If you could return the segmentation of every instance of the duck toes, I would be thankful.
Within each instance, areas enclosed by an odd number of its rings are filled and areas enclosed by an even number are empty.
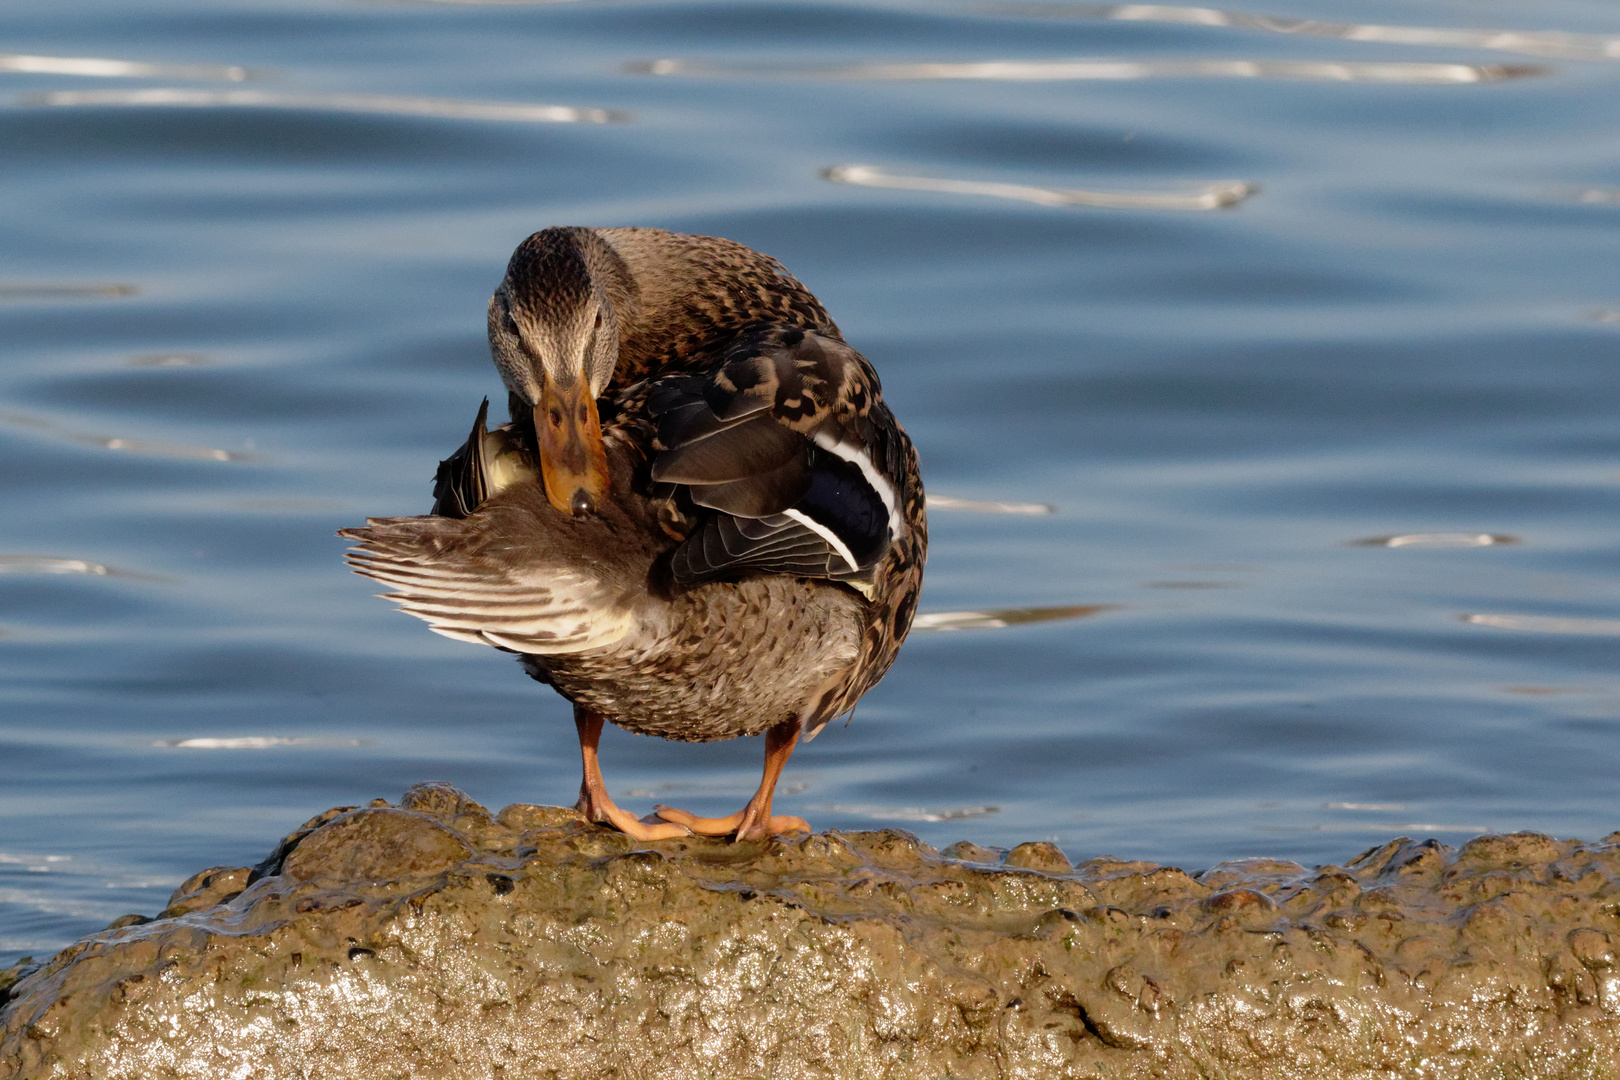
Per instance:
[[[729,240],[637,228],[549,228],[519,244],[488,307],[492,357],[508,391],[511,423],[489,430],[486,400],[466,444],[440,466],[430,515],[373,519],[339,534],[359,542],[346,556],[355,571],[391,586],[390,599],[443,635],[512,652],[526,672],[573,702],[583,768],[579,808],[586,817],[648,841],[691,832],[750,840],[810,829],[801,818],[772,814],[774,786],[796,745],[848,710],[889,669],[911,625],[926,554],[924,495],[913,445],[882,400],[877,373],[848,343],[818,301],[775,260]],[[636,733],[692,742],[765,734],[765,768],[759,788],[738,814],[710,819],[662,806],[642,820],[615,805],[603,783],[596,746],[606,721]]]

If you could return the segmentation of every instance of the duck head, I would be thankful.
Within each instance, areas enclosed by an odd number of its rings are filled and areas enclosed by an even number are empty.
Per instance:
[[[544,484],[549,503],[565,514],[581,515],[596,511],[608,494],[609,477],[596,400],[610,381],[618,360],[618,321],[604,280],[616,268],[617,258],[605,241],[587,228],[551,228],[532,235],[514,251],[504,279],[489,302],[488,327],[493,359],[508,390],[532,409]]]

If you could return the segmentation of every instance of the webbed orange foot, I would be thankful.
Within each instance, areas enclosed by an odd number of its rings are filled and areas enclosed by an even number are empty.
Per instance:
[[[587,821],[609,825],[642,842],[669,839],[691,835],[690,830],[678,823],[640,820],[617,806],[608,794],[600,772],[597,756],[597,746],[603,723],[600,716],[576,706],[576,724],[578,728],[583,762],[583,776],[577,808]]]
[[[735,834],[737,840],[757,840],[779,835],[812,832],[808,822],[797,816],[779,815],[758,819],[745,826],[746,809],[724,818],[699,817],[683,810],[658,805],[653,808],[656,815],[664,821],[680,825],[699,835],[710,836],[725,836]]]
[[[663,821],[683,826],[700,835],[717,836],[733,835],[737,841],[755,841],[789,833],[811,833],[810,827],[804,819],[794,816],[776,816],[771,813],[774,790],[782,770],[799,738],[801,722],[795,718],[770,727],[765,734],[766,753],[762,781],[752,798],[739,813],[723,818],[703,818],[678,809],[656,805],[655,814]]]
[[[585,818],[594,823],[608,825],[642,842],[690,836],[693,832],[682,824],[666,822],[644,822],[620,808],[610,800],[598,799],[590,804],[583,795],[577,807]]]

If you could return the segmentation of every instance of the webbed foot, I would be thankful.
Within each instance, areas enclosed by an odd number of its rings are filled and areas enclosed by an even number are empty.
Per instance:
[[[745,819],[752,808],[752,803],[749,808],[724,818],[710,818],[697,816],[683,810],[660,805],[654,807],[655,814],[661,819],[687,828],[694,834],[708,836],[724,836],[736,834],[736,840],[762,840],[772,836],[794,833],[808,834],[813,830],[803,818],[790,815],[775,815],[767,819],[760,817],[745,823]]]
[[[643,821],[620,808],[602,793],[593,799],[583,793],[577,807],[586,819],[595,823],[608,825],[642,842],[668,839],[692,835],[692,831],[683,824],[664,821]]]
[[[587,821],[609,825],[642,842],[669,839],[691,835],[691,831],[679,823],[640,820],[617,806],[608,794],[598,765],[597,746],[603,724],[601,716],[576,705],[576,719],[582,755],[583,775],[577,808]]]

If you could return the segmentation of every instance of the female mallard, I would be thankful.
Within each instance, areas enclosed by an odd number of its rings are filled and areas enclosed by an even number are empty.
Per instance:
[[[889,669],[913,619],[926,551],[925,499],[913,446],[883,401],[873,367],[845,342],[821,304],[775,260],[728,240],[638,228],[549,228],[519,245],[488,308],[492,356],[508,390],[512,423],[486,432],[487,401],[465,446],[440,466],[431,516],[374,519],[340,534],[360,542],[347,556],[356,571],[394,587],[390,598],[440,633],[516,653],[526,671],[573,702],[584,767],[579,810],[645,841],[693,832],[750,839],[809,828],[801,818],[771,815],[774,786],[796,743],[847,710]],[[711,820],[661,806],[643,821],[614,805],[606,790],[595,753],[604,719],[632,732],[694,742],[766,733],[764,779],[742,812]]]

